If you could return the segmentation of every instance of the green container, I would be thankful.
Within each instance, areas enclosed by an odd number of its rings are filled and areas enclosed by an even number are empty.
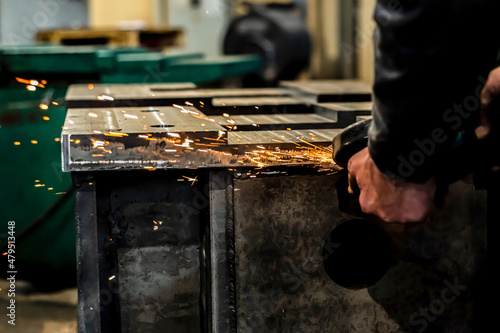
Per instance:
[[[261,59],[256,56],[226,56],[210,59],[206,59],[198,57],[184,57],[180,56],[168,62],[165,58],[161,60],[161,64],[157,64],[158,58],[148,61],[141,61],[141,65],[137,64],[129,64],[125,65],[123,61],[118,65],[117,73],[101,75],[103,83],[173,83],[185,82],[202,83],[216,81],[224,78],[233,77],[250,73],[255,72],[261,69],[262,63]],[[127,66],[125,70],[122,66]]]
[[[8,231],[7,221],[15,221],[15,253],[17,278],[31,280],[39,289],[46,290],[56,289],[74,284],[74,274],[76,267],[74,204],[71,192],[71,176],[61,171],[61,148],[59,139],[66,112],[64,107],[51,104],[51,100],[64,97],[65,88],[51,89],[39,89],[31,93],[20,84],[20,88],[0,88],[0,156],[2,156],[0,186],[0,200],[3,209],[0,210],[0,246],[2,252],[6,251]],[[41,109],[39,105],[48,103],[48,110]]]
[[[89,46],[76,46],[72,47],[62,46],[32,46],[30,47],[9,47],[0,49],[3,71],[14,73],[65,74],[63,73],[80,74],[97,74],[103,71],[111,70],[117,55],[125,53],[143,53],[147,51],[142,48],[97,48]]]

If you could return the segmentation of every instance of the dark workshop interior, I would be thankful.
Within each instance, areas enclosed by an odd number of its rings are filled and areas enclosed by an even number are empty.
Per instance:
[[[500,34],[497,26],[500,1],[489,0],[0,0],[0,333],[482,333],[495,331],[488,296],[494,291],[487,268],[487,225],[500,221]]]

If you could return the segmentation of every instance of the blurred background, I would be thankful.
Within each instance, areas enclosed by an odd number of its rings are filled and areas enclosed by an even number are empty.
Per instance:
[[[375,0],[248,0],[0,0],[0,242],[2,261],[0,277],[7,278],[7,221],[16,221],[17,313],[18,326],[14,327],[0,320],[0,332],[76,332],[76,268],[74,202],[70,175],[61,171],[61,155],[60,136],[65,117],[64,97],[68,86],[75,83],[133,83],[193,82],[202,87],[275,87],[280,80],[357,78],[370,83],[373,78],[373,55],[372,36],[374,25],[372,17]],[[8,281],[0,280],[0,306],[7,304]]]

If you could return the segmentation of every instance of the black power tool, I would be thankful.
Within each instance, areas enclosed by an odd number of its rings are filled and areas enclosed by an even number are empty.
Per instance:
[[[351,289],[364,288],[374,284],[381,279],[394,261],[395,254],[392,248],[392,242],[386,229],[386,224],[375,217],[365,215],[361,210],[359,204],[359,194],[348,194],[348,180],[347,166],[351,157],[366,147],[368,143],[368,132],[372,120],[365,120],[347,127],[333,139],[333,160],[346,171],[344,175],[337,183],[337,193],[340,210],[355,217],[351,220],[340,224],[330,233],[323,247],[324,266],[327,273],[333,281],[342,286]],[[448,163],[436,171],[437,188],[435,202],[437,206],[441,206],[450,184],[473,172],[476,166],[499,165],[500,159],[500,142],[496,124],[500,124],[500,112],[496,111],[490,113],[493,135],[487,140],[478,140],[475,131],[461,132],[447,158]],[[500,110],[499,103],[490,110]]]

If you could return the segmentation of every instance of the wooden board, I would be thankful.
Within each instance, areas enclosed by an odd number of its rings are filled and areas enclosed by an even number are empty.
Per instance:
[[[96,28],[92,29],[88,29],[68,30],[64,29],[50,30],[42,30],[37,32],[36,36],[36,40],[42,42],[47,42],[65,45],[105,45],[134,47],[138,46],[142,46],[158,48],[177,47],[182,47],[184,44],[184,33],[182,29],[168,28],[152,28],[137,30],[103,29]]]

